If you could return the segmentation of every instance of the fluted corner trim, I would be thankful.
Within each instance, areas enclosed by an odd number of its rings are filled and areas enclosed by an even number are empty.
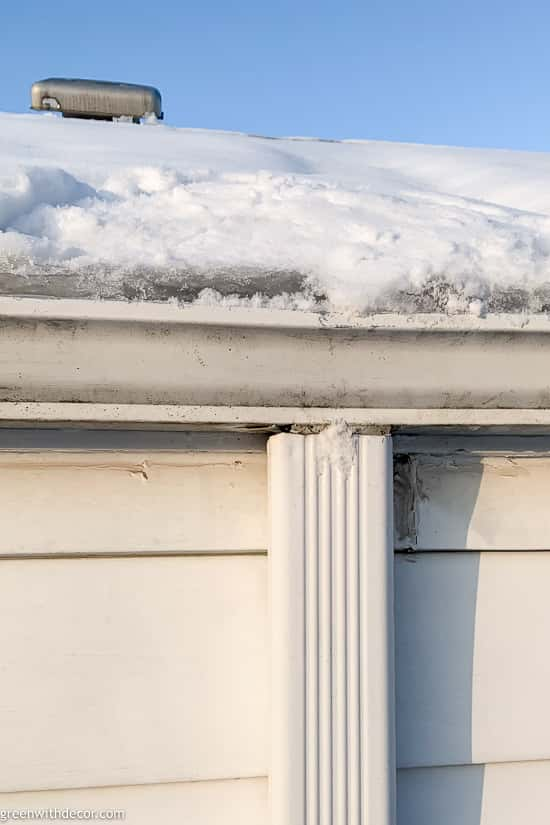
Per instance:
[[[336,426],[333,430],[314,435],[280,434],[269,439],[270,563],[272,635],[272,726],[271,807],[273,825],[395,825],[395,764],[393,598],[392,453],[390,436],[353,435],[345,426]]]

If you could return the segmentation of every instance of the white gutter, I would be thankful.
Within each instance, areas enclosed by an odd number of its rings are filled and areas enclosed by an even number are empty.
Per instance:
[[[0,302],[0,402],[3,420],[23,420],[31,409],[44,420],[79,415],[89,421],[230,423],[266,424],[319,423],[345,417],[356,425],[405,426],[491,426],[510,425],[547,426],[546,411],[550,406],[550,321],[542,317],[499,316],[490,318],[423,316],[376,316],[360,319],[277,311],[102,302],[2,298]]]
[[[455,315],[419,313],[411,314],[383,313],[360,316],[353,313],[322,313],[228,305],[181,305],[165,302],[98,300],[51,298],[33,298],[0,296],[0,318],[23,318],[83,321],[134,322],[198,325],[227,325],[233,327],[256,327],[311,330],[318,329],[383,330],[400,331],[513,332],[535,332],[550,333],[550,316],[523,314],[493,314],[483,317],[467,314]]]

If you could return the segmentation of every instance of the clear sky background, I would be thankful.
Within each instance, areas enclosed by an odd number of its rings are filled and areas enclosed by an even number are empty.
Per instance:
[[[550,150],[550,2],[543,0],[346,0],[132,0],[3,0],[1,8],[0,111],[27,111],[30,83],[47,76],[73,76],[149,83],[160,88],[168,124],[232,130],[272,135],[302,135],[339,138],[363,138],[443,144]]]

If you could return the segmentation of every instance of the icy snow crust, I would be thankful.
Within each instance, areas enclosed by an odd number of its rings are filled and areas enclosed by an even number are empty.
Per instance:
[[[465,149],[373,142],[272,139],[229,133],[132,124],[65,121],[53,116],[0,114],[0,291],[4,293],[233,303],[363,313],[374,311],[442,311],[453,312],[522,311],[547,312],[550,307],[550,154]]]

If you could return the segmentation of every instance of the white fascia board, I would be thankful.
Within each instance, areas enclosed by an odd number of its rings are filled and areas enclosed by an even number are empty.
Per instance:
[[[352,436],[345,428],[327,444],[325,435],[276,434],[268,442],[272,651],[272,753],[270,779],[273,822],[288,825],[315,825],[327,823],[358,825],[392,825],[395,821],[395,730],[393,596],[392,457],[391,438],[378,436]]]
[[[383,316],[347,323],[321,316],[254,310],[231,310],[205,307],[184,309],[162,305],[50,300],[0,299],[0,403],[146,405],[167,407],[306,408],[374,410],[544,410],[550,407],[550,324],[540,319],[495,322],[481,319],[390,318]],[[256,420],[251,408],[249,422]]]
[[[529,432],[547,431],[550,427],[550,410],[524,409],[404,409],[305,407],[237,406],[71,403],[2,402],[0,406],[0,426],[42,426],[59,428],[72,426],[129,429],[215,429],[236,431],[254,429],[265,431],[279,427],[318,428],[344,420],[358,432],[387,431],[391,429],[440,428],[455,430],[489,428],[506,432],[518,430]]]

